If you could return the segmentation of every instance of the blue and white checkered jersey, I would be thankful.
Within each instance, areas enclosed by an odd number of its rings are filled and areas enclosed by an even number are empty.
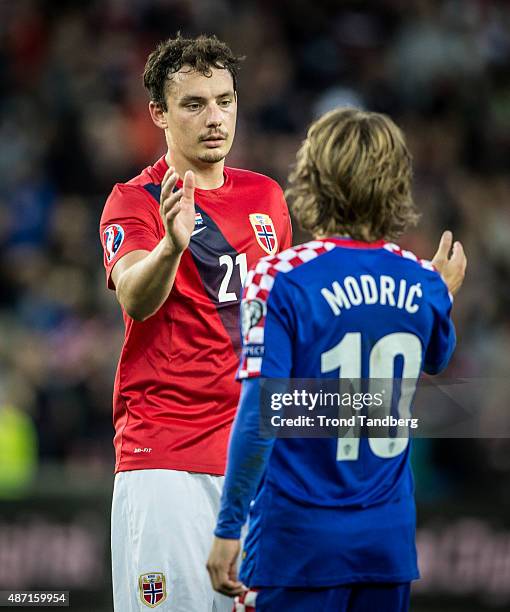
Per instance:
[[[452,300],[444,281],[430,263],[387,242],[364,243],[340,237],[313,241],[261,260],[248,275],[242,305],[243,351],[238,377],[243,383],[240,405],[231,436],[226,479],[216,536],[236,539],[249,511],[249,530],[244,549],[240,578],[249,586],[287,586],[314,587],[365,582],[404,582],[418,578],[415,543],[415,512],[412,475],[409,461],[410,443],[407,437],[396,441],[389,438],[279,438],[268,440],[259,435],[259,379],[324,378],[418,380],[422,370],[433,375],[448,365],[455,346],[455,332],[450,317]]]

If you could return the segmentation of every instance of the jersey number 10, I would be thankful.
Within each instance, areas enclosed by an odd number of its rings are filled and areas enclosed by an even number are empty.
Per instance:
[[[400,398],[398,402],[397,418],[411,418],[411,404],[421,370],[422,354],[422,343],[416,335],[409,333],[391,333],[379,339],[371,349],[369,357],[369,392],[373,391],[377,379],[394,380],[394,362],[397,356],[402,356],[403,364],[402,379],[406,379],[406,384],[402,385]],[[346,334],[338,344],[321,355],[321,373],[328,373],[339,369],[339,377],[358,382],[362,376],[362,333],[356,332]],[[394,458],[405,450],[409,440],[407,436],[391,438],[368,438],[370,448],[375,455],[381,458]],[[357,432],[351,428],[349,437],[338,438],[337,461],[357,460],[359,455],[359,428]],[[392,396],[393,388],[386,394]],[[391,402],[391,397],[387,397],[387,402]]]

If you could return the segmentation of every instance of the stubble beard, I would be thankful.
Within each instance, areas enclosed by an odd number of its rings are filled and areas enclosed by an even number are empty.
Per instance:
[[[199,160],[206,163],[212,163],[210,164],[216,163],[222,160],[226,157],[226,153],[222,151],[217,151],[211,150],[213,151],[207,151],[200,154]]]

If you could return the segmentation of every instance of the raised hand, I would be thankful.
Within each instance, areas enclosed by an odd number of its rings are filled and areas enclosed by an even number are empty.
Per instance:
[[[195,225],[195,210],[194,201],[195,179],[193,172],[189,170],[185,173],[182,189],[172,192],[179,178],[174,168],[170,167],[167,171],[163,179],[160,200],[160,212],[166,231],[166,238],[172,251],[180,253],[184,251],[189,244],[191,235]]]
[[[467,263],[467,259],[461,243],[457,241],[453,244],[453,250],[452,248],[453,236],[451,231],[445,231],[442,235],[438,249],[432,261],[433,264],[440,273],[445,281],[451,294],[455,295],[462,285],[465,275]]]

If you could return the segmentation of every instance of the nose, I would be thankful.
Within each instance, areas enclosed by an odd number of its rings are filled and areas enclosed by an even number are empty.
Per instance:
[[[221,110],[217,104],[214,102],[209,105],[206,117],[206,123],[207,127],[219,127],[222,122],[222,117]]]

